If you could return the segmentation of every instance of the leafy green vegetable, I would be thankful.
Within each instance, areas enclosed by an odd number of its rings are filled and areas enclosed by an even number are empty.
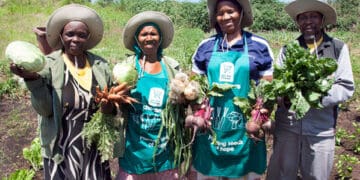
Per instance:
[[[8,176],[8,177],[2,179],[5,180],[32,180],[35,175],[35,171],[31,169],[32,170],[26,169],[19,169],[21,170],[17,170]]]
[[[331,76],[337,68],[337,64],[336,61],[330,58],[322,58],[318,59],[315,55],[311,54],[305,49],[300,46],[295,42],[288,45],[286,49],[285,60],[283,66],[275,66],[274,70],[273,81],[269,82],[261,79],[256,87],[253,81],[247,98],[234,97],[234,103],[239,106],[248,118],[251,116],[250,114],[252,107],[256,102],[256,98],[262,98],[266,108],[272,108],[276,101],[276,97],[288,97],[291,103],[290,110],[296,113],[296,119],[302,119],[311,107],[318,108],[322,108],[321,97],[326,96],[332,85],[334,80]]]
[[[88,148],[91,148],[94,143],[101,154],[101,161],[103,162],[113,157],[113,150],[115,142],[119,141],[120,137],[120,133],[121,123],[120,118],[116,118],[112,115],[101,113],[99,109],[92,117],[90,121],[84,125],[82,132],[82,136],[86,139],[86,144]]]
[[[33,72],[37,72],[41,70],[42,70],[45,65],[45,57],[43,53],[41,52],[39,48],[32,44],[24,41],[13,41],[6,47],[5,54],[6,58],[11,60],[16,64],[21,66],[28,71]]]
[[[34,170],[37,171],[41,169],[43,165],[43,160],[41,154],[41,150],[40,139],[35,137],[31,143],[30,147],[27,147],[23,149],[23,154],[24,158],[30,162]]]
[[[213,83],[211,88],[208,90],[207,95],[210,96],[218,97],[222,97],[223,95],[222,93],[227,91],[236,87],[236,85],[227,84],[223,84]]]
[[[296,119],[301,119],[311,107],[318,108],[322,108],[321,97],[327,95],[327,91],[332,87],[334,80],[331,76],[337,69],[337,64],[335,60],[330,58],[322,58],[318,59],[315,54],[311,54],[305,49],[301,47],[295,42],[288,45],[286,49],[285,60],[283,66],[275,66],[274,73],[274,79],[272,82],[273,86],[273,90],[278,97],[289,97],[291,103],[290,110],[296,112]]]
[[[224,96],[221,94],[231,89],[236,88],[236,85],[228,84],[224,83],[226,84],[213,83],[211,88],[209,85],[207,77],[203,75],[192,75],[190,78],[190,80],[198,81],[201,87],[201,95],[199,99],[199,103],[201,103],[203,99],[203,98],[212,96],[215,97],[220,97]]]

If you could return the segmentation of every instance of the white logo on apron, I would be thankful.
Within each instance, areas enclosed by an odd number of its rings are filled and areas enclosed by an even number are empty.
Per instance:
[[[233,64],[229,62],[225,62],[220,65],[220,72],[219,81],[226,82],[233,82],[234,78],[234,64]]]
[[[162,106],[164,95],[164,90],[160,88],[152,88],[150,89],[149,100],[149,105],[156,107],[158,107]]]

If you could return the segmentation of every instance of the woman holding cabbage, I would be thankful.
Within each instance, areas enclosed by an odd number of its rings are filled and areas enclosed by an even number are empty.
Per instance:
[[[112,81],[111,72],[106,61],[102,58],[88,51],[90,49],[94,47],[101,41],[103,34],[103,24],[101,19],[95,11],[85,6],[73,4],[62,7],[56,10],[51,16],[47,24],[47,41],[54,51],[46,57],[46,65],[39,73],[28,71],[22,67],[12,63],[9,67],[13,73],[25,79],[26,84],[31,93],[31,101],[34,108],[39,115],[40,136],[44,161],[44,175],[45,179],[111,179],[109,161],[101,162],[101,157],[95,146],[88,148],[81,134],[84,125],[99,108],[101,112],[112,116],[116,113],[113,102],[104,97],[100,99],[95,98],[96,95],[105,91],[101,92],[96,87],[106,89],[112,85]]]
[[[119,63],[122,66],[129,65],[134,67],[137,78],[134,88],[130,91],[130,96],[136,99],[140,103],[135,103],[131,106],[123,107],[127,121],[125,147],[125,151],[124,156],[119,158],[119,171],[117,179],[179,179],[179,174],[177,168],[178,164],[174,162],[174,151],[173,146],[170,146],[169,138],[166,130],[161,131],[164,120],[162,114],[168,101],[169,89],[169,84],[171,79],[178,68],[178,62],[170,58],[163,55],[163,49],[167,48],[172,41],[174,33],[173,24],[169,17],[162,13],[153,11],[146,11],[133,16],[127,23],[123,32],[123,40],[125,47],[136,54]],[[118,65],[115,65],[114,73],[124,73],[116,70]]]

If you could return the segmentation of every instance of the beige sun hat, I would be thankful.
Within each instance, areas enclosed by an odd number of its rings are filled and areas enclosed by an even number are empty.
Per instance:
[[[337,17],[335,9],[333,8],[325,2],[317,0],[296,0],[286,5],[285,10],[291,17],[296,23],[297,19],[297,16],[305,12],[316,11],[321,13],[324,17],[324,25],[332,24],[336,24]]]
[[[155,11],[146,11],[139,13],[134,16],[129,20],[128,21],[124,28],[123,33],[123,42],[126,48],[132,51],[134,51],[133,45],[136,43],[135,40],[135,34],[139,26],[143,25],[145,23],[155,23],[160,29],[162,36],[161,48],[165,49],[166,48],[171,44],[174,34],[174,29],[173,24],[171,20],[168,16],[163,13]]]
[[[84,23],[88,26],[90,32],[90,36],[88,42],[85,46],[85,49],[90,49],[94,47],[102,40],[103,34],[103,23],[100,17],[96,12],[96,11],[86,6],[77,4],[69,4],[71,5],[66,5],[60,8],[53,12],[47,23],[46,31],[48,44],[55,50],[62,48],[62,44],[59,36],[64,26],[68,23],[72,21],[80,21]]]
[[[237,0],[237,1],[240,5],[242,8],[244,13],[243,18],[241,22],[241,27],[248,27],[252,25],[253,21],[253,19],[251,7],[249,0]],[[212,28],[214,28],[216,23],[215,11],[216,5],[219,0],[207,0],[207,5],[209,14],[210,24]]]

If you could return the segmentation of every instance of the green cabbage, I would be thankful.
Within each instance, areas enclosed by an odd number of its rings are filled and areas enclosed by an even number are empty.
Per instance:
[[[43,69],[45,65],[45,57],[38,47],[30,43],[23,41],[12,41],[6,48],[5,53],[5,57],[10,60],[14,63],[18,65],[23,67],[26,70],[32,72],[37,72]]]
[[[133,64],[133,63],[122,62],[116,64],[113,69],[113,76],[116,82],[120,84],[121,83],[126,82],[128,85],[133,86],[136,84],[138,76],[137,72]]]

